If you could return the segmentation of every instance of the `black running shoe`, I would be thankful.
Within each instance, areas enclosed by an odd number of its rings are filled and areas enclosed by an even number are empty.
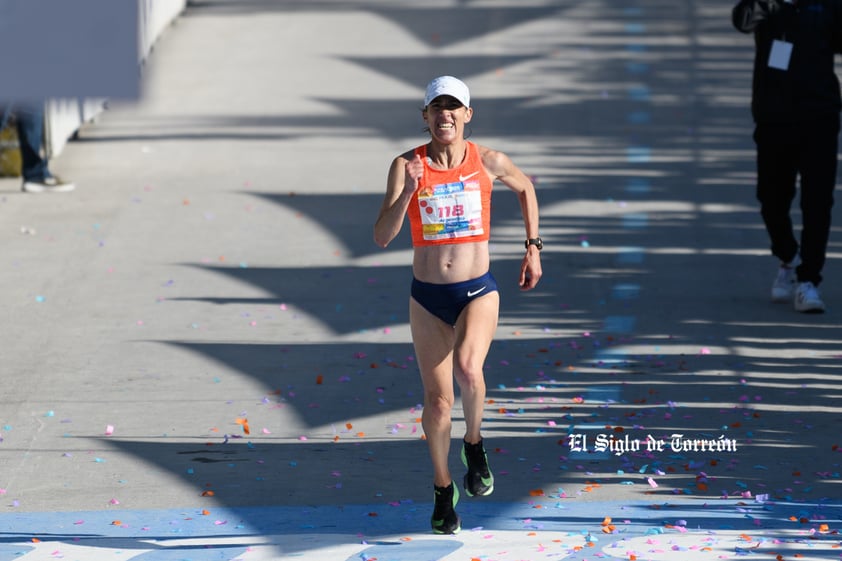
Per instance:
[[[452,483],[447,487],[440,487],[434,486],[434,494],[435,506],[431,521],[433,532],[437,534],[456,534],[460,532],[461,528],[461,520],[455,511],[455,507],[459,499],[459,492],[457,487]]]
[[[463,480],[465,491],[468,496],[488,496],[494,491],[494,478],[488,465],[487,456],[484,450],[482,440],[476,444],[470,444],[464,441],[461,456],[463,463],[468,470]]]

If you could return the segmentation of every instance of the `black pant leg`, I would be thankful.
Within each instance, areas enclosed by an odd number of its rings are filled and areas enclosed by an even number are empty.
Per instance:
[[[758,124],[755,129],[754,138],[757,150],[757,177],[756,196],[760,204],[760,212],[770,239],[772,254],[785,263],[792,261],[798,253],[798,243],[794,235],[790,213],[792,202],[796,194],[797,154],[794,138],[794,127],[783,125]]]
[[[818,286],[822,280],[821,272],[825,263],[831,224],[837,173],[839,118],[804,126],[800,144],[801,148],[799,163],[800,183],[801,194],[800,205],[802,213],[801,256],[802,264],[797,268],[798,281],[803,282],[811,282]]]

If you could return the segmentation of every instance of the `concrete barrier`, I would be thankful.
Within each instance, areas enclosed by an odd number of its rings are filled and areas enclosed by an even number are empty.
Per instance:
[[[45,149],[50,159],[60,154],[68,140],[72,138],[83,124],[92,120],[105,109],[107,98],[60,98],[49,100],[46,105],[45,126]],[[187,0],[138,0],[139,17],[138,42],[139,66],[142,66],[157,40],[164,31],[181,13],[185,9]]]

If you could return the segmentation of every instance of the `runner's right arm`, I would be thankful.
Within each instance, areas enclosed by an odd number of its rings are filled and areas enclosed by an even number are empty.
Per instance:
[[[410,153],[394,158],[389,171],[386,192],[374,229],[374,240],[377,245],[384,248],[397,236],[400,231],[404,221],[406,213],[415,191],[418,187],[423,170],[423,164],[417,155],[409,161]]]

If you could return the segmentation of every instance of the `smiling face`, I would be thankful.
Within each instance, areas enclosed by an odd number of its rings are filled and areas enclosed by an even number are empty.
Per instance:
[[[444,95],[436,98],[423,110],[423,117],[429,129],[433,139],[446,144],[463,138],[465,124],[471,121],[472,109],[466,107],[454,97]]]

